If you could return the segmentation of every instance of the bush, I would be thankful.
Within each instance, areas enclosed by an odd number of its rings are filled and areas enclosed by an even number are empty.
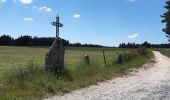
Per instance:
[[[117,61],[120,65],[121,64],[132,60],[138,58],[142,56],[150,57],[152,53],[151,52],[150,50],[144,47],[141,47],[139,48],[131,50],[129,53],[121,54],[119,54]]]
[[[140,55],[145,56],[150,56],[151,55],[151,51],[145,47],[141,47],[137,49],[140,54]]]

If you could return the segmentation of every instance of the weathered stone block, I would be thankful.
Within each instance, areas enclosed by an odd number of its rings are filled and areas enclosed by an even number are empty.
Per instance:
[[[121,54],[119,54],[118,59],[119,60],[117,60],[119,64],[122,64],[123,62],[123,55]]]
[[[86,65],[90,65],[90,60],[88,55],[85,55],[84,58],[84,64]]]
[[[64,68],[64,56],[65,50],[64,45],[62,41],[62,39],[58,38],[56,38],[53,43],[49,51],[46,55],[45,60],[45,70],[50,72],[54,72],[56,74],[61,72]]]

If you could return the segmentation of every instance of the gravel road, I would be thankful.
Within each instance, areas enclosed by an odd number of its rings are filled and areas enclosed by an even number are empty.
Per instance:
[[[94,85],[87,88],[85,88],[71,92],[67,94],[61,95],[57,95],[50,98],[44,99],[45,100],[170,100],[170,58],[168,58],[162,55],[158,52],[154,51],[155,59],[156,62],[152,64],[148,64],[141,68],[136,71],[138,72],[133,72],[129,75],[125,77],[113,79],[105,82],[99,83],[97,84],[99,85]]]

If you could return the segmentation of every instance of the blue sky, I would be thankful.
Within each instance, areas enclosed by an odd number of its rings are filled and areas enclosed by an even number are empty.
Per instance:
[[[50,23],[55,20],[55,15],[59,14],[61,21],[64,25],[60,32],[60,37],[68,40],[73,43],[77,42],[86,43],[98,44],[110,46],[116,46],[124,41],[125,43],[130,42],[142,43],[145,41],[152,43],[168,43],[167,39],[161,29],[165,26],[161,21],[160,15],[166,11],[163,7],[166,0],[0,0],[0,35],[7,34],[12,36],[16,38],[22,35],[27,35],[43,37],[43,36],[48,37],[55,37],[55,28]]]

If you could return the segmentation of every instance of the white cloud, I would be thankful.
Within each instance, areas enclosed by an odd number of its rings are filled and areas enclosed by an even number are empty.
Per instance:
[[[23,4],[30,4],[34,1],[32,0],[12,0],[14,3],[18,1]],[[6,2],[8,0],[0,0],[0,4],[2,2]]]
[[[136,33],[132,35],[128,35],[128,38],[131,39],[132,39],[136,38],[140,35]]]
[[[2,2],[3,3],[7,1],[5,0],[0,0],[0,4]]]
[[[24,21],[29,22],[33,22],[35,20],[33,18],[29,17],[25,18],[24,17]]]
[[[51,12],[52,10],[53,9],[45,6],[42,7],[39,7],[39,10],[42,11]]]
[[[31,4],[32,2],[32,0],[17,0],[23,4]],[[16,0],[13,0],[13,2],[16,2]]]
[[[74,13],[73,18],[80,18],[80,14],[75,14]]]
[[[131,2],[136,2],[136,0],[128,0]]]

